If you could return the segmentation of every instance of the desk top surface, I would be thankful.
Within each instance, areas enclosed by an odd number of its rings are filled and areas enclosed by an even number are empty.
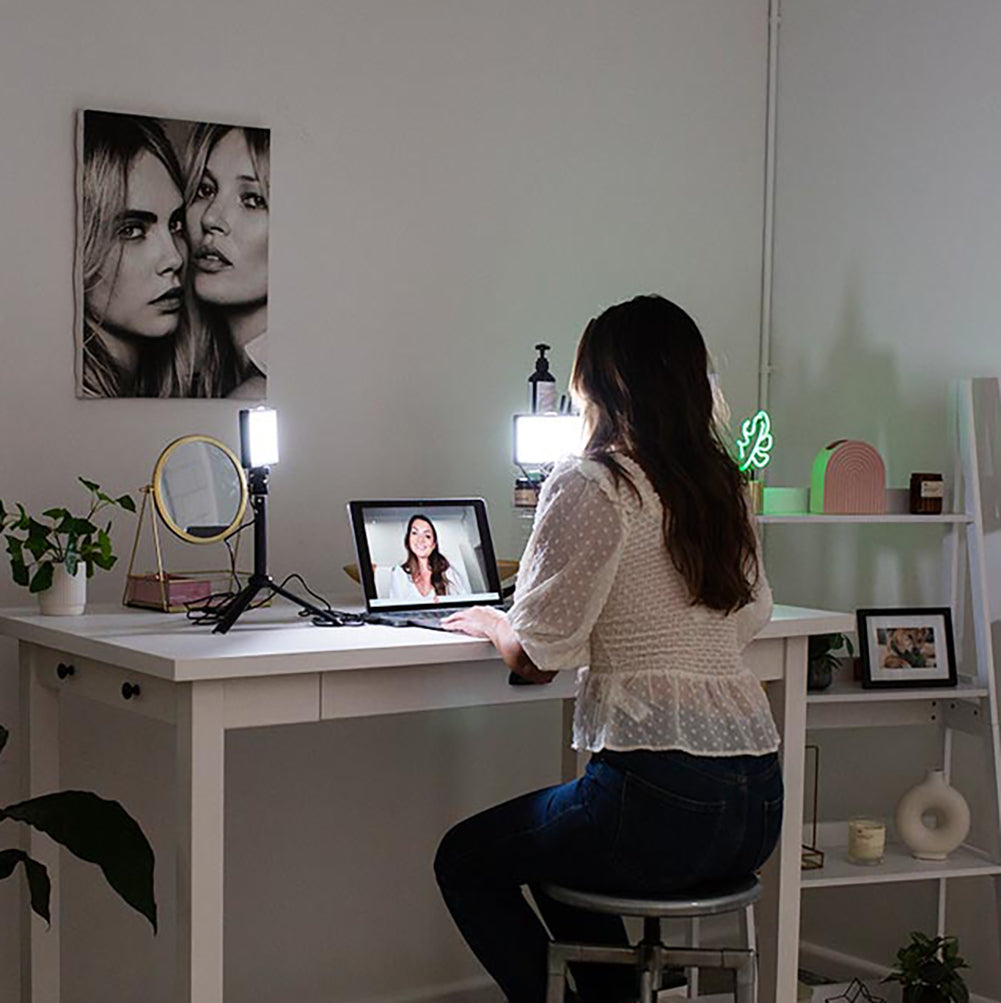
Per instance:
[[[182,615],[95,605],[85,615],[70,617],[43,616],[31,608],[0,609],[0,634],[178,682],[194,680],[491,660],[497,657],[491,643],[466,636],[411,627],[401,628],[374,625],[338,628],[317,627],[297,616],[295,608],[282,602],[244,614],[227,634],[212,634],[211,627],[192,624]],[[855,622],[852,614],[796,607],[776,605],[771,622],[758,634],[758,639],[794,637],[854,630]]]

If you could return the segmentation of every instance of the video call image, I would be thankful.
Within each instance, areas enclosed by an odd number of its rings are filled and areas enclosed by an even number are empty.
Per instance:
[[[423,510],[411,508],[371,508],[363,513],[370,559],[372,563],[375,592],[372,605],[425,605],[458,599],[486,601],[497,599],[497,592],[489,592],[481,538],[475,510],[472,506],[434,506]]]

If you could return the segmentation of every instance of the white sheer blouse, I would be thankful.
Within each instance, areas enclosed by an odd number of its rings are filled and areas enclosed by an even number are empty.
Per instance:
[[[761,685],[742,662],[741,651],[770,618],[773,598],[762,566],[753,602],[730,616],[690,602],[687,586],[669,557],[663,541],[661,500],[638,464],[619,453],[617,457],[640,493],[638,500],[624,483],[616,487],[612,474],[596,461],[574,458],[560,462],[543,486],[532,532],[521,562],[510,622],[525,651],[535,664],[545,670],[579,669],[574,725],[573,748],[591,750],[677,749],[698,755],[761,754],[777,750],[780,739]]]

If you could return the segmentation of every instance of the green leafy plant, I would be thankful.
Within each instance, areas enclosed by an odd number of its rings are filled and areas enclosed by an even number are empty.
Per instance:
[[[27,824],[44,833],[81,859],[99,865],[109,884],[124,901],[145,916],[156,933],[157,917],[153,883],[154,853],[139,825],[118,802],[105,800],[90,792],[69,790],[47,794],[0,808],[0,823],[6,819]],[[51,884],[46,867],[19,848],[0,850],[0,880],[9,877],[21,863],[28,883],[31,909],[48,923]],[[9,732],[0,725],[0,752],[6,744]]]
[[[14,583],[28,587],[31,593],[39,593],[51,587],[55,565],[63,565],[70,575],[75,575],[80,564],[85,565],[88,578],[93,575],[95,567],[108,571],[117,560],[112,551],[110,536],[111,521],[101,528],[94,521],[97,513],[108,506],[117,507],[133,513],[137,510],[133,499],[127,494],[114,498],[103,492],[97,483],[78,477],[79,482],[90,491],[91,501],[86,517],[78,517],[61,507],[47,509],[42,514],[44,522],[30,515],[21,503],[16,503],[16,510],[8,511],[0,500],[0,527],[6,540]]]
[[[958,953],[958,939],[952,936],[937,936],[933,938],[914,930],[911,934],[911,942],[897,951],[897,967],[883,981],[897,981],[903,986],[905,1003],[969,1003],[969,991],[958,970],[969,967]]]
[[[845,650],[849,656],[854,656],[854,649],[851,639],[843,633],[831,633],[810,636],[808,642],[808,662],[829,669],[833,671],[839,667],[837,652]]]

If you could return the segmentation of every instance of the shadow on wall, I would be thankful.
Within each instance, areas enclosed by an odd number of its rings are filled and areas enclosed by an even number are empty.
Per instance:
[[[857,438],[875,445],[886,463],[888,487],[906,487],[913,470],[942,470],[950,480],[953,466],[946,463],[947,379],[928,380],[915,364],[908,364],[906,333],[892,344],[873,331],[866,315],[864,281],[855,273],[846,280],[840,319],[827,325],[820,319],[813,330],[785,338],[776,330],[779,361],[772,381],[773,425],[779,446],[767,483],[800,486],[809,484],[813,459],[819,451],[838,438]],[[777,526],[767,529],[766,560],[778,598],[795,596],[797,603],[845,609],[868,606],[941,602],[937,568],[939,535],[926,527],[824,525],[808,527]]]

